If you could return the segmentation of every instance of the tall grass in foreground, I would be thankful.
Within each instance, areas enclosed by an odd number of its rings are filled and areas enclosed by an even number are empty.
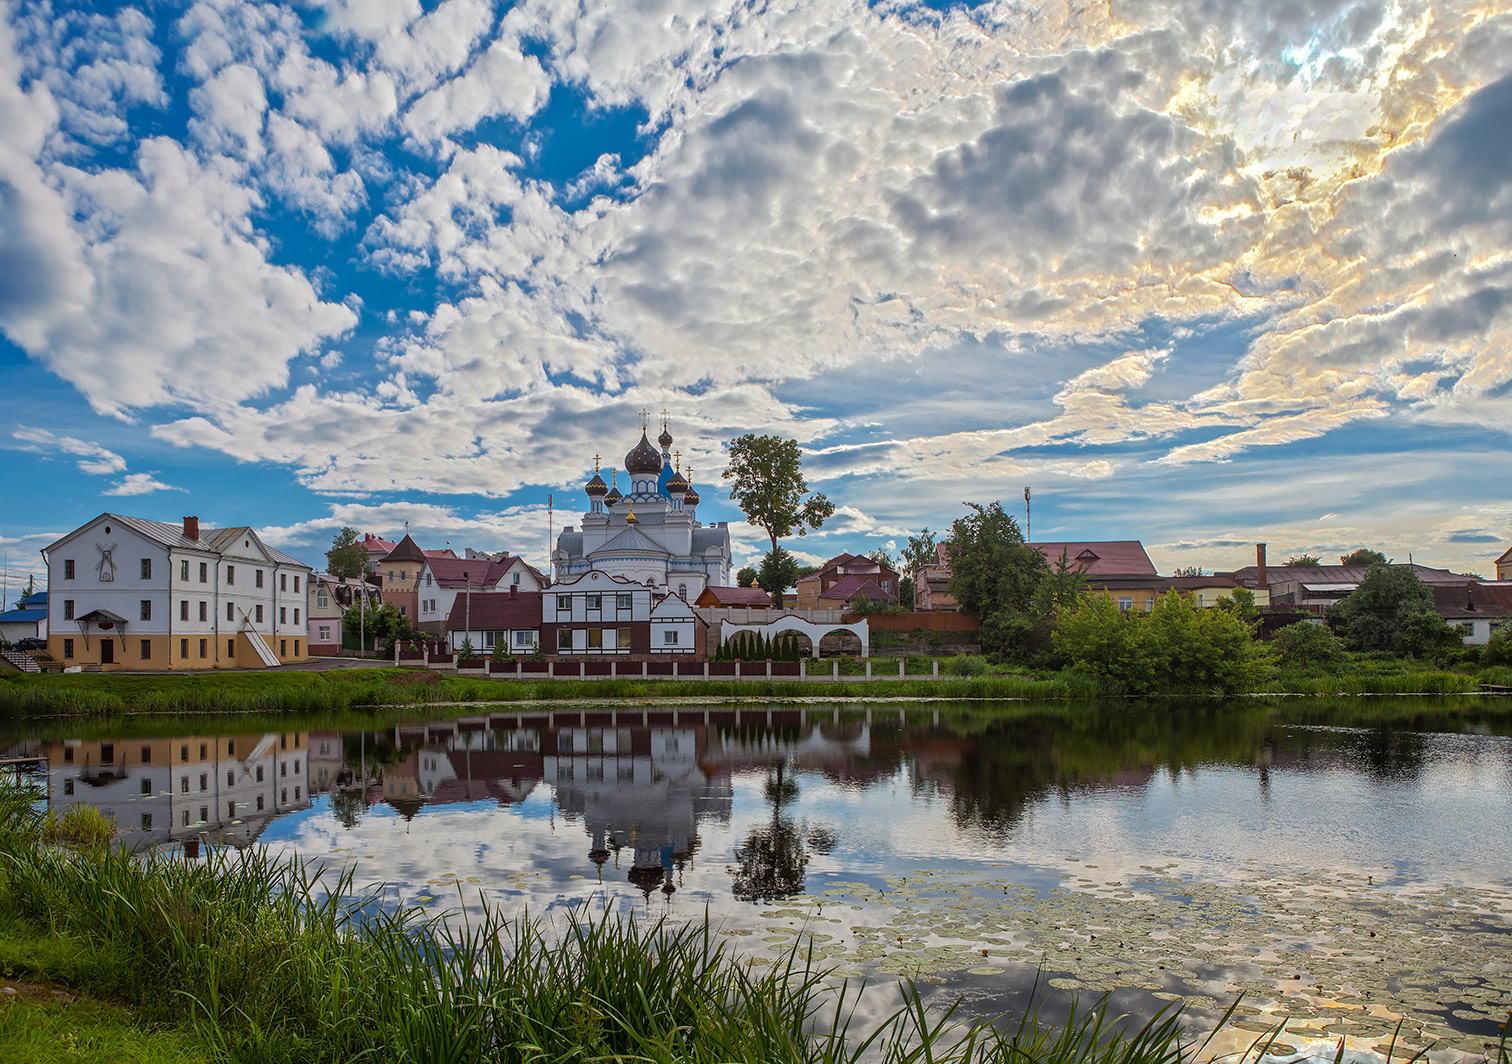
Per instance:
[[[773,1062],[934,1061],[943,1064],[1179,1064],[1197,1053],[1174,1013],[1162,1014],[1134,1032],[1099,1009],[1078,1010],[1062,1025],[1045,1024],[1031,1011],[1015,1028],[963,1023],[928,1012],[915,994],[897,1014],[865,1033],[849,1027],[857,993],[835,988],[796,951],[771,968],[749,967],[728,953],[707,924],[641,926],[606,916],[570,922],[554,941],[540,922],[506,920],[491,912],[460,927],[406,910],[384,913],[348,899],[346,879],[326,891],[304,863],[271,860],[260,851],[215,853],[200,863],[128,855],[103,843],[89,825],[79,825],[78,845],[50,844],[25,792],[0,787],[0,925],[76,946],[66,979],[78,989],[128,1004],[144,1020],[182,1023],[226,1059],[241,1061],[336,1061],[491,1062],[518,1061]]]

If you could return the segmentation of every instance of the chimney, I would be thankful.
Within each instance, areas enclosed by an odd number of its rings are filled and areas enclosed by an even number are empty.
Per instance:
[[[519,589],[518,585],[513,585],[513,583],[510,587],[510,592],[511,597],[517,596]]]
[[[183,535],[190,540],[199,541],[199,522],[197,516],[185,516],[183,519]]]
[[[1257,543],[1256,550],[1257,587],[1262,588],[1267,588],[1266,551],[1266,543]]]

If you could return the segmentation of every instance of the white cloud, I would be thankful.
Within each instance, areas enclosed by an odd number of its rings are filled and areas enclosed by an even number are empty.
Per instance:
[[[26,427],[12,433],[13,438],[23,442],[20,449],[48,456],[53,451],[82,457],[77,466],[84,473],[103,476],[124,472],[128,464],[122,456],[99,445],[70,436],[57,434],[45,429]]]
[[[179,491],[184,490],[156,480],[150,474],[140,473],[129,474],[118,484],[102,493],[108,496],[132,496],[149,494],[161,491]]]

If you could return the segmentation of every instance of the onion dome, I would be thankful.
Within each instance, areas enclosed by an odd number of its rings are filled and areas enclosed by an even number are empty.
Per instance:
[[[643,430],[642,440],[625,456],[625,468],[629,474],[658,474],[662,470],[663,462],[660,454],[651,444]]]
[[[586,494],[591,497],[601,497],[607,494],[608,488],[599,473],[599,457],[595,454],[595,473],[585,487]]]
[[[682,493],[687,491],[689,487],[688,482],[683,475],[678,469],[667,482],[665,486],[668,493]]]
[[[673,438],[670,433],[668,424],[664,419],[662,431],[658,438],[658,442],[663,452],[667,452],[670,448],[673,442]]]
[[[683,495],[684,507],[691,505],[696,506],[701,500],[699,495],[691,483],[691,479],[692,471],[690,466],[688,475],[689,481]]]
[[[617,470],[612,470],[611,472],[614,482],[613,486],[610,490],[604,497],[603,501],[606,506],[613,506],[624,498],[617,488]]]
[[[638,519],[634,513],[633,508],[633,502],[629,506],[625,519],[628,525],[633,525],[638,523]]]

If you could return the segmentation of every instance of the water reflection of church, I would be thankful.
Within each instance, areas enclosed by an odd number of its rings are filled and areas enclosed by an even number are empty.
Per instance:
[[[232,735],[20,743],[6,752],[9,758],[25,759],[35,774],[44,777],[49,809],[60,816],[76,803],[96,806],[115,826],[117,844],[132,848],[187,843],[191,852],[199,841],[243,847],[256,840],[275,817],[310,806],[307,732],[281,732]]]

